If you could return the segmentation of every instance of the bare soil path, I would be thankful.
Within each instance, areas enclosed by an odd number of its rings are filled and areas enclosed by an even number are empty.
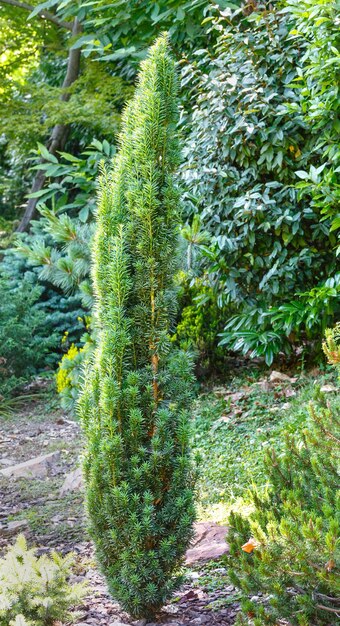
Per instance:
[[[7,477],[0,474],[0,551],[12,542],[17,532],[24,532],[30,544],[37,545],[39,554],[55,549],[65,554],[71,551],[76,554],[76,570],[74,576],[77,580],[88,579],[90,591],[81,608],[82,616],[77,626],[115,626],[133,623],[129,618],[108,595],[104,581],[96,568],[91,543],[87,535],[82,493],[78,490],[61,494],[60,490],[68,473],[77,467],[81,450],[81,437],[79,424],[56,407],[55,402],[47,395],[45,399],[29,404],[9,418],[0,419],[0,471],[36,457],[53,453],[40,477]],[[159,616],[159,623],[175,626],[183,624],[225,626],[234,624],[238,610],[238,594],[228,580],[223,564],[217,560],[190,565],[187,570],[186,582],[181,590]]]

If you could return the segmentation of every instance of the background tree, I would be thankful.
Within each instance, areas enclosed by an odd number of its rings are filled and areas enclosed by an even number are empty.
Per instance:
[[[80,411],[87,441],[84,466],[90,529],[96,547],[97,555],[111,592],[124,608],[136,617],[153,617],[179,584],[178,568],[192,536],[192,523],[194,515],[191,471],[188,453],[188,409],[190,405],[192,381],[191,363],[187,354],[171,348],[169,334],[173,327],[176,300],[173,277],[177,266],[178,209],[179,195],[173,178],[179,159],[176,125],[177,121],[176,76],[166,37],[162,36],[151,49],[143,63],[135,95],[125,113],[119,153],[112,172],[104,172],[101,178],[97,228],[94,246],[95,329],[98,335],[95,352],[84,375],[84,387],[80,401]]]
[[[9,166],[18,170],[17,185],[22,171],[22,161],[38,139],[43,142],[52,156],[65,148],[74,155],[95,137],[101,140],[105,137],[112,140],[117,130],[114,124],[106,124],[114,111],[112,104],[117,103],[116,110],[119,114],[124,91],[134,80],[138,63],[145,55],[146,49],[160,29],[169,27],[178,53],[180,48],[189,50],[207,31],[201,24],[210,4],[207,0],[191,0],[187,2],[178,0],[154,2],[148,0],[129,2],[128,9],[118,0],[111,2],[89,2],[81,5],[73,0],[66,2],[55,0],[34,4],[13,0],[1,0],[0,5],[0,18],[4,26],[1,37],[7,54],[3,67],[5,88],[0,95],[0,101],[6,103],[7,112],[0,123],[0,128],[4,134],[2,139],[5,156],[10,155],[10,163],[4,160],[5,200],[12,208],[6,206],[6,215],[20,216],[18,204],[13,215],[13,199],[7,191],[7,185],[13,188],[6,174]],[[36,210],[40,192],[49,181],[43,168],[38,168],[32,182],[31,193],[18,231],[27,230],[32,217],[40,217]],[[24,193],[28,191],[26,186],[20,191],[18,201],[22,204]],[[27,38],[31,41],[34,32],[35,45],[24,46]],[[21,40],[21,31],[28,27],[28,31]],[[13,145],[17,152],[14,160]],[[27,46],[31,51],[27,58]],[[221,0],[222,6],[229,3]],[[43,154],[41,162],[46,163]]]

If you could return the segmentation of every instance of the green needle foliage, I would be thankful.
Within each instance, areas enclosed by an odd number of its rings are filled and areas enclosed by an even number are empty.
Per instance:
[[[339,532],[340,528],[339,485],[340,438],[339,403],[338,395],[330,402],[319,390],[310,404],[310,420],[300,434],[286,432],[282,453],[273,449],[268,451],[265,458],[265,466],[270,484],[269,490],[265,493],[253,490],[254,511],[248,519],[236,513],[231,515],[229,536],[230,552],[228,559],[231,581],[243,591],[243,618],[239,618],[239,624],[259,626],[283,624],[294,626],[331,626],[339,623],[340,557]],[[262,597],[248,598],[260,592]]]
[[[176,93],[177,82],[166,36],[161,36],[150,50],[147,58],[143,63],[134,98],[125,111],[119,151],[112,172],[104,171],[100,181],[99,207],[93,257],[93,278],[95,297],[95,328],[98,334],[97,346],[87,368],[79,405],[87,442],[84,465],[90,530],[96,546],[97,555],[112,594],[130,614],[136,617],[153,617],[181,581],[178,570],[191,539],[194,514],[191,465],[188,450],[188,418],[193,378],[191,361],[187,354],[172,347],[170,340],[176,309],[176,295],[173,279],[178,263],[176,251],[179,219],[179,193],[174,183],[173,174],[179,163],[179,151],[176,133],[177,111]]]
[[[53,551],[50,556],[44,555],[37,557],[35,548],[28,549],[24,535],[19,535],[13,545],[9,547],[4,557],[0,559],[0,626],[52,626],[57,623],[72,623],[80,617],[78,612],[70,612],[70,608],[79,604],[86,592],[86,587],[84,583],[70,584],[69,579],[74,559],[71,553],[64,557]]]

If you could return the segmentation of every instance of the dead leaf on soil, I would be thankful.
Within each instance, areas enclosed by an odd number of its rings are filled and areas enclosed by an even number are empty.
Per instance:
[[[257,547],[257,543],[254,538],[250,538],[241,548],[244,552],[248,553],[252,553],[255,548]]]

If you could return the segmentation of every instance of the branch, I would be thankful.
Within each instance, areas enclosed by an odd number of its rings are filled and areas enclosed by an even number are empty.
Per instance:
[[[317,604],[316,607],[322,610],[323,610],[334,613],[339,617],[340,616],[339,609],[336,609],[322,605]]]
[[[45,10],[42,10],[37,13],[38,16],[51,22],[61,28],[65,28],[72,31],[73,22],[68,22],[61,20],[55,15],[49,11]],[[35,8],[35,7],[19,0],[0,0],[0,4],[5,4],[23,9],[32,12]]]

